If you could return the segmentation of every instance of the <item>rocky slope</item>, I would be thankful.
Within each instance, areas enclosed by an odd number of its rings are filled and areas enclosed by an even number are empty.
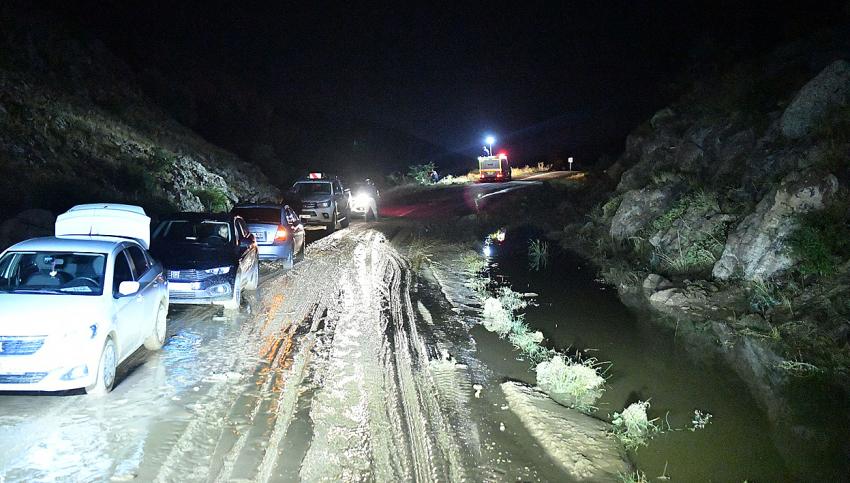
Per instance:
[[[606,172],[615,189],[582,220],[564,229],[563,243],[597,261],[605,278],[616,285],[625,299],[665,316],[679,333],[713,347],[746,380],[773,420],[787,425],[789,438],[796,438],[818,451],[848,451],[824,448],[816,435],[820,429],[806,428],[799,400],[825,393],[838,409],[837,420],[847,421],[846,395],[850,392],[850,210],[850,45],[846,35],[835,33],[827,43],[802,41],[699,82],[678,102],[657,112],[627,138],[625,151]]]
[[[137,86],[130,70],[97,41],[77,32],[63,32],[58,21],[38,15],[11,15],[5,10],[0,31],[0,219],[9,219],[24,209],[38,208],[57,213],[76,203],[98,201],[117,201],[141,204],[154,214],[178,209],[183,210],[225,209],[237,201],[275,198],[280,193],[256,167],[207,142],[169,117],[146,97]]]

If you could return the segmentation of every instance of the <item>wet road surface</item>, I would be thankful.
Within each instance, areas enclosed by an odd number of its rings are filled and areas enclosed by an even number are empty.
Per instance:
[[[111,394],[99,398],[80,393],[0,395],[0,481],[234,481],[327,481],[474,480],[510,477],[532,479],[556,477],[554,466],[534,448],[512,447],[513,434],[496,429],[509,415],[488,416],[503,400],[475,399],[466,366],[453,357],[472,361],[469,335],[436,290],[423,290],[413,283],[406,263],[380,233],[361,224],[326,237],[308,246],[307,260],[288,272],[266,269],[259,288],[236,319],[217,317],[215,308],[173,308],[168,319],[168,341],[160,352],[139,351],[120,367],[118,384]],[[447,313],[439,325],[426,305]],[[523,462],[517,470],[511,466],[517,459]]]

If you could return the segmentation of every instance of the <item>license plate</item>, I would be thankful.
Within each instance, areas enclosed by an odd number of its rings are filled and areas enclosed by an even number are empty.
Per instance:
[[[308,215],[302,214],[301,217],[303,219],[308,219],[312,218],[312,215]]]
[[[168,286],[170,290],[179,291],[191,291],[193,283],[177,282],[169,282]]]
[[[255,233],[255,239],[258,241],[265,241],[266,237],[266,233],[264,232],[257,232],[259,233]]]

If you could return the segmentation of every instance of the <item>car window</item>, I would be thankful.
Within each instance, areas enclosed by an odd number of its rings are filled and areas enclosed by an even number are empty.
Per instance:
[[[315,194],[331,194],[331,183],[327,182],[298,182],[293,187],[293,191],[300,196],[303,196]]]
[[[341,184],[338,182],[340,181],[334,181],[333,184],[334,188],[334,192],[337,194],[342,193],[343,189],[342,191]]]
[[[126,250],[124,250],[117,254],[114,264],[113,275],[113,289],[116,294],[118,291],[120,284],[125,281],[133,281],[134,279],[132,271],[127,257]]]
[[[142,275],[147,272],[150,267],[149,262],[140,248],[136,246],[131,246],[127,248],[127,252],[132,260],[135,271],[137,278],[141,278]]]
[[[169,220],[161,223],[157,228],[153,235],[154,239],[181,242],[196,243],[219,244],[223,244],[230,241],[231,237],[230,223],[225,222],[208,220],[200,221],[178,220]]]
[[[7,252],[0,261],[0,292],[38,292],[77,295],[101,295],[106,255],[101,253],[86,253],[40,251],[36,252]]]

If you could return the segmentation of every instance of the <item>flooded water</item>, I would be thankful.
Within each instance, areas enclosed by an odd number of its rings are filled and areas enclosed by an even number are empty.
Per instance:
[[[808,461],[787,463],[783,456],[793,452],[792,448],[778,448],[777,444],[795,444],[775,435],[775,430],[740,378],[720,362],[710,347],[695,347],[673,329],[667,329],[648,314],[637,314],[622,304],[615,289],[596,280],[593,268],[574,255],[556,251],[552,245],[548,268],[538,271],[529,270],[528,235],[513,233],[504,242],[490,246],[490,275],[500,285],[510,285],[516,292],[535,292],[537,305],[526,309],[526,320],[533,330],[543,331],[547,346],[566,351],[577,350],[610,364],[607,374],[607,389],[599,404],[597,415],[610,420],[609,415],[638,400],[651,400],[650,417],[657,417],[664,428],[672,427],[632,454],[633,461],[651,479],[668,477],[678,481],[783,481],[803,479],[842,480],[842,462],[835,460],[836,454],[818,454]],[[534,383],[534,374],[528,363],[509,350],[509,344],[479,327],[472,332],[478,342],[478,357],[491,368],[509,378]],[[713,419],[705,429],[690,431],[694,409],[710,413]],[[820,410],[828,410],[829,405],[821,405]],[[824,395],[813,400],[831,398]]]

